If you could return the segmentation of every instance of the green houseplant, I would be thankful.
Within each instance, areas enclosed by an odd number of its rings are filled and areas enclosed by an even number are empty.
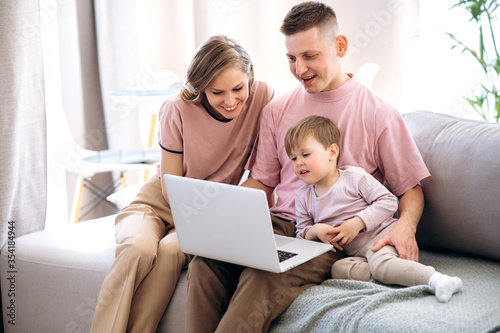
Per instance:
[[[499,122],[500,116],[500,58],[493,26],[499,5],[496,0],[461,0],[451,8],[460,7],[466,10],[470,14],[471,18],[468,22],[474,22],[478,28],[479,40],[479,46],[477,50],[468,46],[451,33],[447,33],[455,44],[451,48],[461,48],[463,52],[469,53],[478,61],[485,75],[485,79],[473,97],[464,97],[477,113],[486,121],[494,121]]]

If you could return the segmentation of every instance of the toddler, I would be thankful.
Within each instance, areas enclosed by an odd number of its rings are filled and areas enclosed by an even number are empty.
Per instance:
[[[353,260],[367,261],[372,277],[382,283],[408,286],[421,285],[429,285],[440,302],[448,302],[453,294],[461,290],[462,282],[460,278],[447,276],[436,271],[433,267],[409,260],[400,259],[394,246],[386,246],[376,252],[370,251],[374,243],[393,228],[398,220],[394,216],[398,206],[398,200],[388,189],[362,168],[352,166],[336,167],[340,154],[340,133],[336,125],[328,118],[317,116],[310,116],[300,121],[289,129],[285,137],[285,149],[291,160],[294,173],[306,184],[297,191],[295,200],[296,214],[296,237],[312,240],[318,240],[334,245],[333,251],[344,250],[350,258],[339,260],[332,267],[332,278],[349,278],[348,271]]]

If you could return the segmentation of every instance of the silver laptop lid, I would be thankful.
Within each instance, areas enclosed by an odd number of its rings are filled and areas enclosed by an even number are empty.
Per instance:
[[[170,203],[179,241],[180,247],[183,252],[255,268],[272,271],[279,271],[279,263],[274,235],[265,193],[260,190],[169,175],[164,175],[165,184]]]

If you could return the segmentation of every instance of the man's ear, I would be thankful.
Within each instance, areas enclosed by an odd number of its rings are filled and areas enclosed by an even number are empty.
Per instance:
[[[330,154],[330,161],[336,160],[338,158],[339,154],[339,146],[337,144],[333,143],[334,144],[331,144],[329,148]]]
[[[338,56],[342,58],[343,57],[345,56],[347,49],[348,43],[347,38],[343,35],[339,35],[336,39]]]

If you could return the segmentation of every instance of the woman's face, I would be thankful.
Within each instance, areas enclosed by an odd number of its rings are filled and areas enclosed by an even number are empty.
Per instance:
[[[248,86],[248,76],[243,70],[237,67],[231,67],[222,71],[210,84],[205,91],[206,96],[209,104],[208,106],[215,116],[221,119],[234,119],[239,115],[249,95]]]

